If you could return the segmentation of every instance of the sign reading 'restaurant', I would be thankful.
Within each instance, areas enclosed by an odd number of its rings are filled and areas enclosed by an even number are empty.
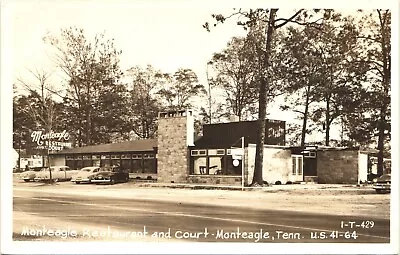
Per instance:
[[[72,143],[68,142],[70,138],[70,137],[69,133],[65,130],[61,132],[55,132],[51,131],[47,133],[43,133],[43,131],[33,131],[31,135],[32,141],[33,142],[37,144],[37,149],[38,149],[61,150],[67,147],[68,148],[72,147]]]

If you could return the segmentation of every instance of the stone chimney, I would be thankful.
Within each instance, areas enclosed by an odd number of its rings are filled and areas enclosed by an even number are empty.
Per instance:
[[[189,174],[189,153],[188,146],[194,146],[194,118],[191,110],[181,110],[177,111],[160,112],[158,122],[158,151],[157,160],[158,182],[171,183],[180,183],[185,182]]]

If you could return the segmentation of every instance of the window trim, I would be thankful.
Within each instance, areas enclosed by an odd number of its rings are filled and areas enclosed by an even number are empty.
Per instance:
[[[291,175],[295,176],[299,176],[303,175],[304,171],[304,156],[302,155],[291,155],[291,166],[292,164],[291,171]],[[294,167],[295,166],[296,166],[295,170],[297,171],[294,173]],[[299,160],[297,159],[301,159],[300,162],[301,162],[299,165]],[[295,162],[295,165],[294,164]]]

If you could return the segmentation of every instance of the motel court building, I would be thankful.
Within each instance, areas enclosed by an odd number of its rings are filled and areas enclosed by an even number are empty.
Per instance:
[[[130,179],[138,179],[155,180],[161,183],[177,183],[239,185],[248,186],[252,181],[254,170],[258,122],[254,121],[241,121],[203,125],[203,135],[194,139],[194,118],[191,110],[159,112],[157,139],[146,139],[65,149],[49,155],[51,165],[66,165],[73,169],[78,169],[89,166],[106,166],[119,165],[122,171],[129,172]],[[308,147],[291,147],[285,145],[286,130],[284,121],[274,120],[266,120],[266,137],[264,146],[263,173],[264,181],[273,184],[285,184],[307,182],[322,183],[355,184],[367,181],[367,168],[369,151],[363,151],[358,148],[340,148],[312,146]]]

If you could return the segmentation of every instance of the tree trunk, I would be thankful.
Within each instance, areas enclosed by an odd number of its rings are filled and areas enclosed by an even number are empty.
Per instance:
[[[329,146],[330,136],[330,120],[329,122],[330,116],[330,98],[328,97],[326,97],[326,111],[325,128],[325,145],[328,146]]]
[[[274,30],[275,16],[278,9],[270,9],[266,39],[266,44],[264,54],[264,64],[263,69],[261,73],[259,98],[258,129],[258,133],[256,149],[254,174],[251,186],[263,185],[263,177],[262,173],[263,169],[263,158],[265,134],[266,116],[266,108],[267,104],[266,100],[267,96],[267,86],[269,86],[268,74],[268,70],[270,63],[270,59],[271,43]]]
[[[377,172],[378,176],[382,175],[384,170],[383,156],[384,150],[385,137],[386,125],[386,116],[387,106],[391,101],[387,102],[385,97],[389,95],[391,69],[390,71],[390,59],[388,46],[388,42],[386,41],[387,35],[387,18],[388,12],[382,15],[379,9],[378,12],[381,22],[381,40],[383,71],[383,75],[382,84],[384,89],[383,104],[380,110],[380,117],[378,129],[379,134],[378,135],[378,144],[377,149],[379,150],[377,159],[378,161],[377,168]]]
[[[378,148],[377,163],[377,175],[380,176],[383,174],[384,167],[383,162],[383,158],[385,131],[385,110],[387,109],[381,109],[379,125],[378,143],[377,150]]]
[[[307,128],[308,113],[309,105],[309,94],[310,88],[308,85],[306,92],[306,98],[304,114],[303,121],[302,131],[301,138],[301,147],[304,147],[305,145],[305,139]]]
[[[87,105],[86,116],[86,145],[91,145],[91,139],[92,141],[91,134],[91,112],[90,107],[91,106]]]

